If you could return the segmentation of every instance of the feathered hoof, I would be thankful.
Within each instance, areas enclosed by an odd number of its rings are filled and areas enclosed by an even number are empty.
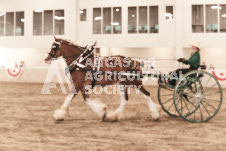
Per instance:
[[[116,122],[120,120],[120,118],[121,120],[123,116],[122,112],[110,112],[106,114],[105,121],[110,122]]]
[[[105,121],[107,109],[107,105],[103,103],[98,99],[94,99],[92,100],[87,100],[86,103],[98,116],[100,119],[100,121]]]
[[[151,116],[154,121],[158,121],[160,119],[161,109],[160,105],[156,105],[156,109],[155,110],[151,112]]]
[[[106,118],[106,113],[104,113],[104,114],[100,120],[102,122],[104,122]]]
[[[66,118],[67,112],[66,111],[61,109],[57,109],[54,113],[53,116],[56,121],[62,121]]]

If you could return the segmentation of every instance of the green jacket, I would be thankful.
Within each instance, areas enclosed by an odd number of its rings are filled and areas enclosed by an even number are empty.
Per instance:
[[[183,61],[184,64],[189,64],[190,66],[190,68],[197,68],[195,69],[199,68],[200,64],[200,55],[199,51],[198,51],[193,54],[192,52],[190,58],[187,60]]]

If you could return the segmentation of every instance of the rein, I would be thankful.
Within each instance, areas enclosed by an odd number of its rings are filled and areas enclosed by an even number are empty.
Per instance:
[[[61,46],[61,42],[54,41],[53,44],[52,48],[54,51],[54,53],[47,53],[53,58],[57,58],[56,55],[57,52]],[[78,46],[74,45],[77,47],[83,50],[82,54],[85,50],[86,50],[87,46],[83,47]],[[77,56],[78,55],[73,55],[69,56],[65,56],[64,58],[69,58]],[[62,55],[62,52],[61,53]]]
[[[143,75],[137,74],[126,73],[122,73],[114,71],[115,72],[109,71],[101,71],[95,70],[85,66],[86,65],[80,64],[94,53],[93,52],[96,48],[96,42],[88,49],[86,49],[87,47],[81,47],[75,46],[78,47],[80,49],[85,49],[84,51],[79,54],[79,57],[74,60],[67,68],[66,66],[65,73],[67,76],[67,72],[68,73],[76,68],[76,70],[85,71],[90,71],[94,73],[94,75],[99,74],[103,74],[107,73],[112,75],[116,75],[133,76],[140,76],[142,79]],[[54,50],[54,54],[50,53],[49,54],[52,58],[57,59],[56,56],[57,51],[58,51],[61,46],[61,42],[58,42],[54,41],[52,48]],[[77,55],[72,55],[70,56],[66,56],[62,58],[69,58],[77,56]],[[61,53],[62,55],[62,52]]]
[[[81,54],[86,52],[85,51],[87,48],[87,46],[83,47],[75,46],[83,50],[83,52],[78,56],[83,55]],[[69,58],[77,56],[78,55],[73,55],[69,56],[65,56],[64,58]]]

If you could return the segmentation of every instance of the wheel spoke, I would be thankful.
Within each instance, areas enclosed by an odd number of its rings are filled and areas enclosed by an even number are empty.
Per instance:
[[[194,93],[191,89],[187,89],[190,93],[194,94],[195,92]],[[189,94],[188,92],[187,94]]]
[[[204,92],[205,97],[207,95],[217,94],[221,92],[219,91],[217,92],[216,92],[205,94]]]
[[[190,95],[195,93],[190,90],[189,91],[191,92],[185,92],[181,93],[184,94],[188,96],[192,96],[192,97],[194,96]]]
[[[193,92],[189,89],[186,90],[188,91],[184,91],[183,94],[194,94],[194,92]]]
[[[204,91],[211,78],[211,75],[203,88],[203,92]]]
[[[175,107],[174,106],[174,89],[171,89],[167,87],[159,87],[158,90],[158,99],[160,104],[162,108],[168,115],[176,117],[179,116],[176,112],[177,112]],[[178,96],[175,96],[175,98],[176,100]]]
[[[172,107],[174,103],[173,101],[172,103],[169,107],[168,109],[169,111],[171,107]]]
[[[201,103],[204,108],[208,114],[210,116],[211,116],[209,112],[203,103]]]
[[[183,94],[195,94],[192,92],[183,92]]]
[[[193,102],[189,101],[190,104],[192,104],[190,108],[191,111],[193,107],[197,107],[196,106]]]
[[[167,103],[171,100],[173,100],[173,98],[170,98],[170,99],[162,103],[162,104],[166,104]]]
[[[195,87],[195,92],[197,92],[197,87],[196,83],[194,83]]]
[[[163,94],[165,95],[160,95],[163,96],[172,96],[174,94]]]
[[[165,87],[167,88],[164,87],[163,89],[174,92],[174,89],[172,89]]]
[[[203,120],[202,109],[201,110],[201,105],[199,103],[200,115],[202,120]]]
[[[192,113],[190,111],[185,100],[184,101],[184,97],[183,99],[185,104],[186,105],[182,108],[186,107],[188,111],[189,112],[185,115],[187,116]]]
[[[194,96],[186,94],[184,94],[191,98],[194,98]]]
[[[208,91],[216,85],[218,84],[216,82],[215,84],[208,88],[206,88],[208,89],[204,91],[204,90],[203,88],[203,93]]]
[[[216,110],[218,110],[216,108],[204,100],[201,100],[211,107]]]
[[[174,108],[175,109],[174,114],[174,116],[177,112],[178,111]]]
[[[180,98],[181,106],[181,112],[183,115],[183,108],[182,105],[183,107],[182,102],[182,98]]]
[[[212,99],[205,97],[203,97],[204,99],[214,101],[220,102],[220,100]]]
[[[183,108],[184,110],[185,106],[183,106],[183,98],[180,98],[181,109],[180,107],[180,110],[178,105],[178,108],[181,112],[183,115]],[[178,104],[179,106],[179,103]]]
[[[193,120],[195,120],[196,114],[196,112],[194,112]]]

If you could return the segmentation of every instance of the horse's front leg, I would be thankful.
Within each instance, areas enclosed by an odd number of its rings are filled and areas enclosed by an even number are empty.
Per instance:
[[[67,97],[64,102],[64,103],[61,107],[61,108],[56,110],[53,116],[54,116],[55,120],[64,120],[68,114],[69,117],[69,107],[72,100],[76,95],[77,94],[71,93],[70,94],[69,93]]]

